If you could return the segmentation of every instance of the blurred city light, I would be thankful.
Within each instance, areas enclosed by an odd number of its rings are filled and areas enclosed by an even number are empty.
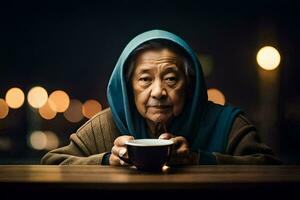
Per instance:
[[[70,104],[67,110],[63,113],[66,119],[71,122],[78,122],[82,120],[83,119],[82,110],[82,103],[78,100],[74,99],[70,101]]]
[[[56,116],[57,112],[52,109],[49,102],[50,99],[48,99],[48,101],[40,108],[39,109],[39,113],[43,118],[48,120],[52,119]]]
[[[49,104],[52,109],[53,110],[57,112],[62,112],[66,111],[69,106],[70,102],[70,101],[69,97],[67,93],[61,90],[57,90],[53,92],[52,92],[50,96],[49,95],[49,100],[50,104]]]
[[[217,104],[224,105],[225,103],[225,97],[222,92],[217,89],[213,88],[209,89],[207,91],[208,96],[208,100],[209,100]]]
[[[198,58],[201,64],[204,76],[207,77],[211,74],[213,70],[213,66],[214,64],[213,59],[211,55],[199,54],[198,53]]]
[[[12,140],[10,138],[6,137],[1,137],[0,142],[0,151],[7,151],[11,150],[12,146]]]
[[[261,67],[266,70],[272,70],[278,67],[279,63],[280,63],[281,57],[278,51],[278,50],[271,46],[266,46],[262,48],[258,51],[256,58],[259,65]]]
[[[1,98],[0,99],[0,119],[4,119],[8,114],[9,110],[9,108],[5,100]]]
[[[28,140],[28,144],[34,149],[39,150],[46,149],[47,145],[47,138],[46,134],[42,131],[35,131],[31,133]]]
[[[29,104],[33,107],[35,108],[39,108],[43,106],[47,101],[48,97],[47,91],[43,88],[39,86],[35,87],[33,87],[28,93],[27,99]]]
[[[50,131],[33,131],[30,135],[28,139],[28,145],[32,148],[36,150],[42,150],[46,149],[47,150],[51,150],[57,148],[59,145],[59,140],[57,136],[54,132]]]
[[[6,102],[10,108],[16,109],[22,106],[24,102],[25,98],[23,91],[19,88],[15,87],[10,89],[9,89],[6,94],[5,98]]]
[[[51,150],[57,148],[59,145],[59,140],[57,136],[54,132],[50,131],[44,131],[44,132],[46,135],[47,139],[47,143],[46,148],[47,150]]]
[[[101,111],[102,110],[102,106],[101,105],[98,101],[91,99],[92,100],[88,100],[83,104],[82,111],[83,115],[87,118],[89,119],[97,113]]]

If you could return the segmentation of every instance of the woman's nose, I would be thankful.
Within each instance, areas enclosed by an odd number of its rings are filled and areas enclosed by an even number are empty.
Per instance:
[[[158,99],[160,99],[166,96],[167,96],[167,94],[166,90],[163,85],[161,81],[155,81],[152,86],[151,95],[151,97]]]

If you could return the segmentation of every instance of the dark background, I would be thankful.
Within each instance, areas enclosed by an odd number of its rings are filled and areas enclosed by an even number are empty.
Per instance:
[[[275,102],[276,123],[260,133],[265,143],[272,147],[284,162],[293,164],[300,163],[300,107],[299,60],[299,5],[293,1],[193,1],[159,0],[145,1],[114,0],[93,2],[81,1],[9,1],[0,3],[0,20],[1,24],[0,41],[0,98],[4,98],[7,90],[12,87],[21,87],[26,95],[31,86],[40,85],[47,89],[48,93],[56,89],[63,89],[72,97],[83,101],[89,98],[98,99],[105,109],[107,107],[106,92],[107,83],[118,57],[125,46],[134,36],[148,30],[155,29],[162,29],[175,33],[187,41],[197,53],[208,55],[212,58],[213,66],[213,71],[206,79],[208,88],[218,88],[223,92],[228,103],[239,106],[247,113],[247,117],[260,128],[269,120],[261,118],[261,95],[268,95],[270,91],[265,90],[261,93],[261,85],[256,57],[257,51],[266,44],[278,48],[282,58],[278,71],[278,85],[274,85],[279,94],[273,102]],[[0,163],[38,163],[40,158],[47,151],[36,151],[27,146],[26,140],[31,122],[28,119],[28,107],[23,106],[19,109],[11,110],[7,118],[0,120],[0,139],[9,138],[13,141],[11,149],[0,151]],[[61,141],[61,145],[67,145],[69,135],[82,125],[87,119],[77,123],[71,123],[65,120],[62,115],[58,115],[54,120],[42,121],[41,129],[51,130],[57,133]]]

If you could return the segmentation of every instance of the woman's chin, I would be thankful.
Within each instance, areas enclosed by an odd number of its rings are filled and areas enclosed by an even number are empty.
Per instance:
[[[157,123],[166,123],[170,121],[172,117],[172,115],[161,114],[157,114],[153,116],[152,116],[149,118],[152,122]]]

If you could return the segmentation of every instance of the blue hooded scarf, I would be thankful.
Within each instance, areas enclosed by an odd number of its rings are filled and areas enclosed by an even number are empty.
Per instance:
[[[176,35],[166,31],[158,30],[152,30],[140,34],[130,41],[121,54],[110,78],[107,91],[108,102],[111,110],[114,122],[122,135],[131,135],[135,138],[148,138],[149,136],[145,119],[138,113],[134,103],[126,78],[126,67],[125,63],[133,50],[143,43],[151,40],[162,39],[173,42],[186,51],[190,55],[195,73],[195,83],[193,97],[186,104],[181,114],[173,119],[171,124],[168,128],[168,132],[175,135],[179,135],[186,138],[192,150],[198,151],[217,152],[224,153],[228,142],[228,135],[231,129],[232,124],[235,118],[240,112],[240,110],[231,106],[221,106],[208,101],[207,91],[201,66],[199,61],[196,55],[190,46],[182,39]]]

